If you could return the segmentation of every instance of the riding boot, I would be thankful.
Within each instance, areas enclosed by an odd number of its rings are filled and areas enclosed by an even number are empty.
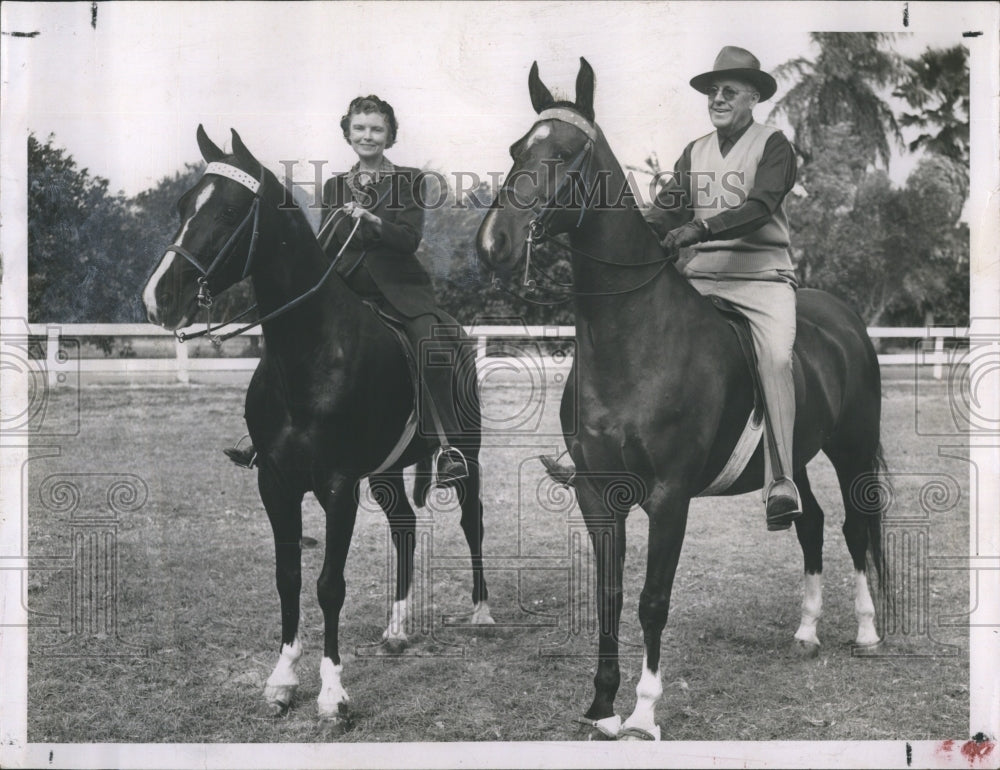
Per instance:
[[[252,469],[256,466],[257,460],[257,453],[252,443],[241,449],[238,442],[237,445],[231,448],[227,448],[223,449],[224,454],[234,463],[239,466],[248,469]]]
[[[570,464],[559,463],[557,458],[547,455],[540,455],[539,459],[543,465],[548,476],[557,483],[565,487],[570,487],[574,485],[576,470],[574,466]]]
[[[431,435],[436,435],[441,444],[441,451],[437,460],[437,485],[441,487],[453,486],[468,476],[467,462],[462,452],[450,443],[462,438],[463,430],[456,411],[456,401],[453,382],[460,352],[457,331],[451,336],[449,327],[432,328],[424,316],[407,332],[418,338],[417,345],[419,375],[422,382],[422,407],[419,425]]]

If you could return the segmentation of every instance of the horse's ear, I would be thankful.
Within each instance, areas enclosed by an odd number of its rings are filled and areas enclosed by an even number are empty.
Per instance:
[[[529,74],[529,90],[532,106],[537,113],[540,113],[554,103],[554,99],[550,91],[542,82],[539,76],[537,61],[534,61]]]
[[[233,151],[236,156],[245,159],[254,159],[252,155],[243,142],[241,138],[235,129],[231,128],[232,142]]]
[[[593,102],[595,86],[595,73],[585,58],[580,57],[580,67],[576,82],[576,97],[575,104],[579,112],[593,122],[595,116]]]
[[[205,131],[202,124],[199,124],[196,134],[197,142],[204,159],[208,162],[214,162],[219,160],[226,155],[218,146],[214,144]]]
[[[236,130],[231,128],[233,153],[239,158],[254,166],[259,166],[261,165],[245,145]]]

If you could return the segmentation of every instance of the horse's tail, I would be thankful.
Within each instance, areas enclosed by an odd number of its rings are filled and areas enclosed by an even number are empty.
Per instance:
[[[430,489],[432,480],[432,459],[433,455],[426,455],[417,461],[415,474],[413,492],[413,497],[415,505],[419,508],[423,508],[426,504]]]
[[[867,511],[868,546],[866,556],[866,575],[875,605],[880,634],[885,637],[887,619],[893,615],[895,610],[888,565],[886,557],[884,532],[886,511],[893,498],[893,491],[884,456],[882,445],[878,444],[873,461],[872,480],[876,490],[873,507]]]

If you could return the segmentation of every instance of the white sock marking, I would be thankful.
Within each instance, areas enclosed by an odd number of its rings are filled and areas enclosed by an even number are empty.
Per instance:
[[[409,617],[409,609],[410,593],[402,600],[395,601],[392,606],[388,626],[386,630],[383,634],[383,640],[393,639],[394,640],[407,640],[406,628],[406,624]]]
[[[297,636],[291,645],[283,645],[276,665],[266,683],[268,687],[291,686],[297,686],[299,681],[295,671],[295,666],[302,654],[302,646]]]
[[[796,640],[816,645],[820,644],[817,633],[817,624],[822,615],[822,574],[804,574],[804,592],[801,610],[801,618],[800,625],[794,636]]]
[[[637,701],[633,713],[625,720],[624,728],[638,728],[650,733],[658,740],[660,736],[659,726],[655,723],[655,707],[662,696],[663,691],[659,669],[655,671],[649,670],[647,655],[644,651],[641,676],[636,688]]]
[[[855,613],[858,623],[858,631],[856,643],[860,645],[870,645],[879,642],[879,637],[875,625],[875,610],[865,573],[858,570],[855,574]]]
[[[317,699],[318,707],[320,716],[337,716],[339,712],[339,705],[349,703],[349,697],[341,682],[341,676],[343,669],[342,664],[336,666],[330,658],[324,657],[321,663],[320,673],[322,682],[320,694]]]
[[[491,615],[490,608],[487,601],[484,600],[476,604],[470,621],[474,625],[494,625],[495,622]]]

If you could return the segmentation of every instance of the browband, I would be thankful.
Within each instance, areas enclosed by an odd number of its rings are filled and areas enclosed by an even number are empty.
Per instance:
[[[573,125],[583,132],[591,141],[597,142],[597,131],[596,126],[575,112],[568,109],[555,107],[544,110],[538,114],[538,121],[542,120],[553,119]]]
[[[260,182],[249,174],[234,166],[220,162],[211,162],[206,166],[205,174],[213,174],[222,176],[228,178],[241,184],[248,189],[255,195],[257,195],[260,187]]]

